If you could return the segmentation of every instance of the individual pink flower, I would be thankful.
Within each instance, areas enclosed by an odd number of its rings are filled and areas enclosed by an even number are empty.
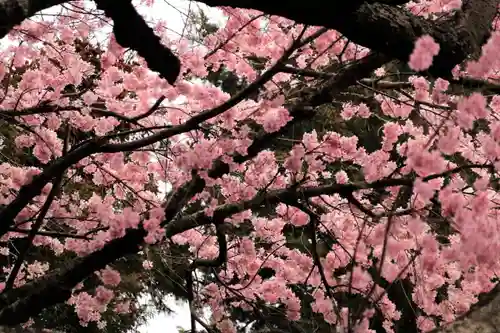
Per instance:
[[[143,268],[146,270],[151,270],[153,267],[153,262],[149,260],[144,260],[142,264]]]

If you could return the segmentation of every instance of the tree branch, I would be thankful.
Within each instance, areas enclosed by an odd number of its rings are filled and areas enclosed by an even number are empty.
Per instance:
[[[146,60],[148,66],[151,70],[159,72],[161,77],[167,80],[170,84],[174,84],[181,71],[181,64],[179,59],[174,55],[170,49],[162,45],[161,40],[147,24],[140,14],[138,14],[130,0],[96,0],[97,8],[103,10],[106,16],[112,18],[114,23],[113,30],[116,40],[122,47],[133,49],[142,57]]]
[[[407,63],[417,37],[426,34],[431,35],[440,45],[440,52],[434,59],[433,65],[428,71],[434,75],[448,77],[452,68],[478,52],[490,34],[491,25],[496,14],[497,0],[465,0],[461,10],[446,21],[436,22],[415,16],[404,9],[386,4],[355,1],[351,2],[313,0],[306,2],[296,0],[287,2],[287,7],[277,2],[262,0],[251,1],[245,0],[200,0],[210,6],[226,6],[258,10],[267,14],[283,16],[301,23],[335,29],[354,42]],[[135,10],[130,1],[98,0],[98,5],[115,23],[114,31],[118,42],[124,47],[131,47],[147,60],[150,69],[157,71],[171,83],[175,82],[180,70],[179,60],[166,48],[161,45],[159,39]],[[4,36],[16,25],[41,10],[67,2],[62,0],[0,0],[0,37]]]
[[[298,201],[288,203],[288,204],[296,207],[309,216],[310,221],[307,227],[309,230],[311,237],[311,252],[314,264],[318,269],[320,276],[321,280],[323,284],[327,295],[331,300],[336,313],[340,318],[340,312],[335,301],[333,293],[332,288],[328,282],[320,257],[317,250],[317,240],[316,236],[317,230],[317,223],[320,223],[318,216],[306,206]]]
[[[464,89],[477,90],[487,93],[496,94],[500,94],[500,85],[483,80],[468,78],[460,78],[449,80],[451,86],[448,92],[453,93],[462,94]],[[359,80],[361,83],[377,89],[401,89],[414,87],[411,83],[407,81],[395,82],[376,79],[368,79],[367,78]],[[336,76],[336,73],[327,72],[296,68],[288,65],[280,67],[280,71],[286,73],[299,75],[307,77],[327,79]]]
[[[213,223],[215,224],[217,241],[219,246],[219,252],[217,258],[213,259],[202,259],[198,258],[194,260],[191,264],[186,277],[186,288],[187,292],[191,318],[191,332],[196,333],[196,319],[194,303],[193,276],[194,272],[198,267],[202,267],[215,268],[220,266],[224,264],[227,260],[227,244],[226,237],[223,230],[222,226],[223,220],[215,220],[214,218]]]
[[[71,266],[57,270],[43,277],[39,280],[0,295],[0,325],[13,325],[24,322],[45,308],[67,300],[71,294],[71,290],[83,279],[94,272],[103,268],[111,262],[127,255],[137,253],[147,233],[144,229],[133,229],[127,231],[125,236],[107,243],[103,248],[83,258],[76,259]],[[221,221],[230,216],[248,209],[257,208],[265,204],[275,204],[281,202],[290,202],[321,195],[329,195],[337,193],[347,193],[363,189],[397,186],[413,186],[413,178],[385,179],[369,183],[334,184],[315,187],[293,188],[271,191],[267,193],[261,193],[254,198],[248,201],[220,206],[214,210],[213,216],[209,217],[202,211],[176,220],[172,220],[175,215],[196,190],[204,188],[204,181],[194,174],[194,179],[200,179],[189,184],[179,196],[184,200],[175,204],[175,200],[170,200],[166,212],[166,219],[162,224],[165,228],[167,238],[199,226],[211,224],[214,220]],[[449,175],[466,169],[481,168],[492,168],[488,165],[467,165],[424,178],[424,181]]]
[[[36,231],[36,235],[57,238],[66,238],[81,239],[90,240],[90,239],[89,235],[95,232],[100,231],[107,230],[107,228],[98,228],[95,230],[93,230],[84,234],[80,234],[66,233],[52,231],[40,230]],[[29,234],[33,229],[10,228],[9,231],[11,232],[25,234]]]
[[[34,176],[31,182],[22,186],[16,198],[0,211],[0,219],[2,222],[0,225],[0,235],[3,235],[8,232],[10,227],[14,224],[14,220],[21,210],[35,197],[40,194],[44,186],[57,176],[61,174],[69,167],[84,158],[98,151],[98,149],[102,144],[103,139],[98,138],[91,141],[87,144],[76,149],[50,163],[41,174]]]
[[[266,83],[272,79],[275,74],[279,72],[279,66],[291,56],[294,51],[304,44],[299,38],[290,45],[283,53],[276,63],[268,69],[254,81],[231,98],[217,107],[199,113],[180,125],[170,128],[164,130],[148,137],[131,142],[114,144],[108,144],[102,147],[101,152],[131,151],[173,136],[179,134],[191,131],[199,127],[200,124],[225,112],[244,100],[250,95],[262,87]]]
[[[480,296],[480,301],[466,314],[450,324],[439,327],[428,333],[467,333],[471,332],[490,333],[497,333],[500,326],[500,285],[497,285],[494,289],[485,295]]]
[[[25,245],[21,250],[17,259],[10,273],[6,283],[4,291],[6,291],[12,288],[14,284],[16,278],[34,239],[42,225],[44,221],[45,217],[49,210],[51,206],[53,201],[56,197],[58,195],[64,174],[62,171],[60,174],[56,176],[51,189],[48,195],[44,204],[41,209],[37,218],[34,224],[28,234],[27,241]],[[69,125],[66,125],[66,132],[63,149],[63,155],[66,155],[68,149],[70,128]]]
[[[286,59],[298,48],[304,44],[300,39],[302,35],[295,41],[294,41],[277,62],[277,63],[265,72],[250,85],[232,98],[226,102],[212,109],[204,111],[177,126],[171,127],[142,139],[125,143],[109,144],[105,144],[108,138],[106,137],[94,139],[71,151],[65,156],[57,159],[47,166],[43,172],[33,178],[32,182],[23,186],[15,199],[0,211],[0,218],[3,222],[0,226],[0,236],[6,233],[12,225],[15,218],[24,207],[36,196],[41,192],[42,188],[56,176],[64,171],[69,167],[82,159],[95,153],[104,152],[110,153],[124,151],[132,151],[179,134],[187,132],[195,129],[203,122],[219,115],[233,107],[243,100],[250,94],[258,89],[272,78],[278,71],[278,65]],[[201,178],[198,177],[198,182],[195,187],[204,186],[200,182]],[[178,208],[179,202],[174,202],[174,209]],[[191,196],[197,193],[195,191]]]
[[[13,27],[20,24],[25,19],[35,15],[39,11],[67,2],[67,0],[0,0],[0,38],[2,38],[8,34]]]
[[[43,309],[64,301],[71,295],[72,288],[88,275],[121,257],[137,252],[146,234],[142,229],[128,230],[124,237],[111,241],[101,249],[83,258],[75,260],[73,264],[68,267],[57,270],[45,276],[40,280],[27,284],[15,289],[10,293],[0,295],[0,323],[11,325],[26,321],[29,317],[37,314]],[[385,62],[386,58],[379,55],[373,54],[346,68],[344,72],[329,80],[316,91],[296,101],[295,107],[290,110],[298,119],[304,119],[312,116],[311,112],[304,112],[305,106],[317,106],[330,100],[335,93],[340,91]],[[193,180],[174,193],[168,202],[165,211],[166,219],[163,224],[166,230],[166,236],[169,237],[193,228],[211,223],[204,214],[195,214],[184,218],[171,221],[186,201],[204,188],[205,184],[202,178],[194,174]],[[72,164],[70,160],[58,159],[45,172],[35,178],[29,187],[24,190],[25,195],[19,195],[11,204],[16,209],[21,209],[36,195],[31,192],[33,188],[40,192],[47,180],[54,176],[59,170]],[[351,184],[341,186],[337,184],[324,187],[302,189],[298,198],[302,198],[305,195],[314,196],[342,191],[353,191],[359,189],[366,188],[367,184]],[[273,134],[259,137],[250,148],[246,156],[239,155],[234,157],[235,162],[241,163],[254,157],[260,150],[264,149],[277,134]],[[222,214],[222,218],[262,204],[262,198],[257,198],[248,203],[227,205],[218,209],[214,214]],[[98,151],[102,143],[93,141],[87,145],[83,146],[68,154],[67,158],[78,161],[83,156],[88,156],[90,151]],[[209,173],[210,177],[219,177],[229,171],[228,165],[220,161],[215,163]],[[399,179],[390,181],[373,183],[369,186],[394,186],[411,184],[411,180]],[[3,209],[0,216],[8,216],[12,220],[18,214],[9,209]],[[283,191],[284,199],[296,199],[299,192],[289,193]],[[272,200],[280,199],[279,193],[273,193]],[[4,228],[6,219],[0,218],[3,222]]]
[[[435,22],[412,14],[405,9],[384,4],[366,2],[360,5],[358,0],[349,5],[342,1],[335,1],[311,0],[306,2],[298,0],[288,1],[285,7],[280,2],[264,0],[200,0],[210,6],[225,6],[258,10],[268,14],[282,16],[300,23],[326,27],[338,31],[355,43],[400,60],[406,63],[413,50],[415,41],[420,35],[430,34],[440,45],[440,50],[428,72],[436,76],[448,77],[454,66],[463,62],[469,56],[477,53],[490,35],[491,25],[496,14],[498,0],[465,0],[462,7],[453,17],[445,21]]]

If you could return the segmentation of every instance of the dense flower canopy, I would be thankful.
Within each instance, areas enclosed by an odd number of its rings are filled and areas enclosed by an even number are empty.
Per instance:
[[[193,308],[210,308],[211,323],[205,323],[193,313],[193,319],[227,333],[235,332],[240,320],[234,317],[234,309],[264,314],[266,309],[279,307],[291,323],[299,322],[307,305],[329,325],[348,332],[367,333],[373,329],[373,319],[377,315],[385,332],[392,332],[404,314],[387,290],[404,280],[411,286],[407,296],[418,331],[429,331],[466,313],[482,293],[493,290],[500,265],[498,172],[500,168],[500,98],[498,94],[500,33],[496,20],[492,21],[491,35],[479,53],[457,65],[449,75],[438,77],[427,71],[444,48],[428,33],[417,37],[405,63],[398,63],[347,39],[340,31],[303,24],[250,9],[218,8],[225,18],[223,24],[191,40],[188,34],[173,35],[168,18],[154,12],[155,0],[134,1],[137,10],[149,14],[148,24],[183,64],[174,85],[149,68],[146,59],[121,46],[110,29],[112,21],[90,1],[72,1],[24,21],[4,37],[0,60],[0,134],[3,138],[0,171],[1,266],[5,275],[2,284],[0,323],[30,323],[44,307],[62,302],[72,305],[82,325],[107,326],[102,313],[131,311],[130,302],[118,291],[123,278],[113,265],[118,258],[156,246],[183,245],[189,249],[192,274],[185,279]],[[441,20],[462,7],[462,2],[432,0],[406,3],[403,9],[427,21]],[[377,140],[368,147],[361,131],[349,131],[335,124],[367,124],[373,120],[378,126],[369,130]],[[230,92],[211,75],[224,72],[236,76],[239,89]],[[327,128],[306,126],[325,106],[334,124]],[[64,259],[48,262],[26,259],[38,247]],[[99,278],[99,286],[90,290],[83,286],[89,275]],[[56,295],[51,303],[36,302],[37,289],[40,295]],[[27,240],[17,253],[11,244],[21,238]],[[145,259],[142,270],[153,270],[154,262]],[[355,304],[344,299],[357,296],[364,300]],[[291,234],[301,234],[298,246]],[[205,278],[192,278],[201,269]]]

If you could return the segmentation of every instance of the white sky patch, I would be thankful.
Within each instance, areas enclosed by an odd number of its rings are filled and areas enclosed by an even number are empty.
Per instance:
[[[209,22],[215,24],[220,25],[225,22],[225,17],[219,9],[209,7],[203,4],[184,0],[156,0],[152,7],[140,6],[136,6],[138,10],[145,18],[149,18],[153,20],[160,19],[166,22],[173,35],[171,36],[179,38],[182,34],[184,30],[184,27],[187,21],[188,13],[193,12],[199,12],[199,9],[202,9],[209,19]]]
[[[179,327],[185,329],[189,329],[190,323],[190,311],[187,302],[181,302],[177,301],[172,297],[167,297],[166,302],[169,308],[173,311],[171,314],[159,313],[145,324],[138,329],[142,333],[158,333],[162,332],[169,333],[173,333],[177,331]],[[148,302],[148,297],[145,297],[142,301],[143,304]]]
[[[161,313],[158,314],[145,325],[140,327],[139,330],[142,333],[176,333],[179,328],[190,330],[190,314],[189,307],[187,302],[181,302],[176,300],[172,297],[167,297],[165,301],[172,312],[171,314]],[[201,317],[202,320],[208,321],[210,315],[207,310]],[[140,302],[145,305],[148,301],[148,297],[143,297],[145,298]],[[199,324],[196,325],[198,331],[201,328]]]

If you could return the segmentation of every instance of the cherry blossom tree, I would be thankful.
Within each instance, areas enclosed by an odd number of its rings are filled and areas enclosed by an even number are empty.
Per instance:
[[[195,40],[169,35],[168,18],[142,16],[140,8],[154,5],[154,1],[4,1],[0,1],[1,33],[8,44],[2,52],[0,110],[4,143],[0,173],[0,225],[3,278],[0,296],[0,325],[33,325],[43,311],[63,303],[72,307],[82,327],[93,325],[105,331],[107,312],[130,313],[130,298],[120,291],[128,275],[141,282],[159,261],[150,256],[167,257],[176,250],[187,253],[180,278],[191,308],[192,330],[236,332],[246,323],[256,332],[316,330],[350,332],[493,331],[500,325],[497,275],[499,255],[497,196],[500,141],[498,66],[497,0],[403,2],[385,1],[333,3],[292,1],[286,6],[274,1],[200,1],[208,6],[219,6],[228,19],[222,27],[215,27]],[[118,267],[132,263],[131,257],[142,262],[123,275]],[[59,4],[57,16],[36,12]],[[211,309],[210,322],[197,315],[204,308]]]

